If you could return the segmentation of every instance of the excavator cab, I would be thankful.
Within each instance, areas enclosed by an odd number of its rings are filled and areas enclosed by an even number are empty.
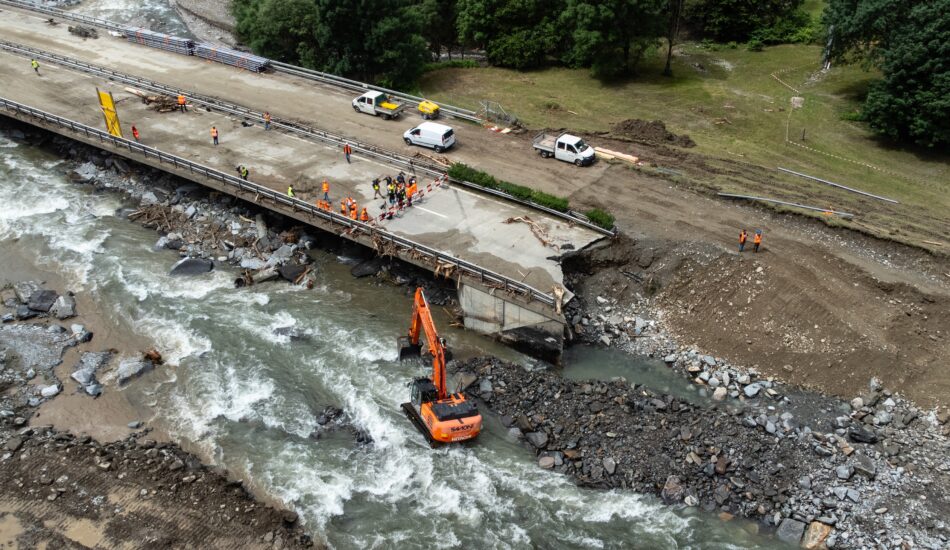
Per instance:
[[[399,360],[422,355],[420,336],[424,331],[428,349],[433,361],[433,376],[415,378],[410,383],[411,401],[400,406],[415,426],[426,438],[431,445],[474,439],[480,433],[482,418],[475,404],[467,400],[462,393],[449,394],[446,385],[446,341],[438,335],[422,290],[418,287],[415,297],[412,322],[408,336],[399,338]]]

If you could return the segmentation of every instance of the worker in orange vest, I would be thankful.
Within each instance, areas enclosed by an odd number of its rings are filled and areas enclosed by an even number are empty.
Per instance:
[[[745,243],[746,243],[747,239],[747,233],[745,229],[740,230],[739,239],[739,253],[743,252]]]
[[[360,216],[360,221],[364,222],[368,222],[370,219],[368,215],[367,208],[363,207]]]
[[[347,163],[350,163],[350,156],[352,152],[352,149],[349,143],[345,143],[343,147],[343,150]]]
[[[324,200],[329,201],[329,197],[328,194],[330,187],[327,179],[324,179],[322,183],[322,189],[324,196]]]
[[[138,130],[134,124],[131,128],[132,134],[134,138],[137,143],[140,139],[140,135]]]
[[[358,219],[358,207],[355,201],[353,201],[350,206],[350,218],[354,220]]]
[[[177,103],[181,112],[184,113],[186,112],[186,100],[184,95],[180,94],[179,94],[177,98]]]
[[[754,253],[758,253],[762,240],[762,230],[757,230],[754,236],[753,241],[753,249]]]
[[[271,121],[271,117],[270,113],[265,111],[263,115],[264,127],[265,130],[269,130],[270,128]]]
[[[215,126],[212,126],[211,131],[210,129],[211,136],[213,140],[213,143],[216,147],[219,143],[219,133]]]
[[[348,214],[348,202],[345,198],[341,200],[341,213],[344,217]]]

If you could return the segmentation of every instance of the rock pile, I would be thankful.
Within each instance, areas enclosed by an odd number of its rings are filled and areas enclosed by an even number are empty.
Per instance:
[[[55,291],[42,288],[40,283],[33,281],[23,281],[11,284],[2,290],[2,301],[4,306],[13,310],[4,314],[2,318],[4,323],[20,320],[49,317],[64,320],[76,316],[76,301],[71,291],[61,296]]]
[[[493,359],[476,359],[459,365],[471,396],[479,398],[508,425],[510,436],[524,441],[537,454],[539,466],[569,475],[581,486],[629,489],[658,495],[666,502],[757,519],[787,542],[810,541],[811,547],[866,547],[885,540],[888,547],[905,542],[928,548],[944,548],[950,538],[943,514],[950,509],[945,472],[950,470],[947,439],[893,400],[904,433],[884,435],[894,423],[875,425],[873,418],[888,419],[878,413],[860,409],[838,421],[833,414],[816,418],[814,427],[802,426],[790,412],[779,414],[775,406],[781,399],[768,400],[768,386],[754,381],[722,380],[723,371],[715,374],[729,393],[740,393],[726,402],[743,400],[741,404],[763,400],[760,407],[727,407],[713,400],[707,409],[621,380],[580,382],[567,380],[549,371],[531,371]],[[881,443],[882,436],[891,441],[917,442],[913,465],[900,465]]]

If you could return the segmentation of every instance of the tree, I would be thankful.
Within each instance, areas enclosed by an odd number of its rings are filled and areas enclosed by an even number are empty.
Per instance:
[[[684,0],[669,0],[668,8],[669,24],[667,36],[667,46],[668,48],[665,67],[663,73],[664,76],[672,76],[671,62],[672,60],[672,52],[675,40],[678,36]]]
[[[510,67],[522,70],[544,66],[550,56],[557,54],[562,35],[556,20],[564,5],[564,0],[461,0],[459,4],[457,26],[460,40],[468,45],[483,47],[490,62],[495,65]]]
[[[664,10],[667,0],[568,0],[560,22],[567,28],[571,28],[570,45],[564,56],[564,61],[572,66],[590,66],[596,77],[609,78],[631,73],[646,50],[657,43],[658,37],[662,36],[665,21]]]
[[[422,21],[408,0],[363,0],[356,2],[341,0],[236,0],[233,8],[237,21],[237,34],[260,54],[320,70],[394,87],[411,86],[420,74],[427,57],[427,45],[421,34]]]
[[[769,28],[785,18],[793,16],[802,5],[803,0],[688,0],[685,7],[684,16],[689,27],[702,36],[724,42],[729,41],[738,41],[743,42],[749,39],[755,31]]]
[[[457,0],[418,0],[412,8],[421,22],[422,36],[428,43],[429,49],[437,59],[441,54],[443,48],[447,48],[450,60],[452,47],[458,44],[457,31],[458,4]]]
[[[831,44],[828,53],[831,60],[862,62],[866,68],[877,67],[884,77],[871,84],[861,117],[878,133],[896,141],[909,141],[930,148],[950,145],[950,0],[831,0],[822,19],[831,32]]]

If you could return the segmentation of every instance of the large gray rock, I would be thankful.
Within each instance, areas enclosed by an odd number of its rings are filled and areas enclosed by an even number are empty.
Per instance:
[[[382,268],[383,264],[381,258],[372,258],[355,265],[351,269],[351,275],[354,277],[359,278],[376,275]]]
[[[779,539],[793,545],[798,545],[804,533],[806,525],[802,522],[789,518],[785,518],[778,527],[776,534]]]
[[[76,316],[76,301],[72,296],[66,295],[62,295],[57,298],[50,310],[50,314],[61,320],[67,319]]]
[[[240,263],[240,267],[243,269],[254,270],[258,270],[263,269],[266,265],[264,261],[257,258],[243,258]]]
[[[295,282],[306,270],[308,266],[301,264],[285,264],[278,269],[279,276],[284,279],[290,282]]]
[[[661,497],[664,502],[668,504],[676,503],[683,499],[685,491],[678,477],[674,475],[669,475],[661,492]]]
[[[752,383],[745,387],[743,391],[746,397],[752,398],[756,396],[761,390],[761,386],[757,383]]]
[[[13,289],[16,296],[19,301],[24,304],[28,303],[34,292],[37,292],[42,289],[38,283],[31,281],[21,281],[13,284]]]
[[[97,381],[95,376],[98,371],[108,364],[112,357],[111,352],[87,352],[82,354],[80,360],[71,376],[75,381],[88,390],[88,386],[97,385]]]
[[[185,258],[174,265],[169,274],[176,276],[191,276],[204,274],[210,272],[213,268],[213,261],[199,258]]]
[[[544,432],[530,432],[525,435],[526,439],[535,447],[539,449],[543,448],[547,445],[548,441],[548,435]]]
[[[41,386],[39,387],[40,395],[45,398],[50,398],[55,396],[59,394],[61,390],[58,384],[51,384],[53,385]]]
[[[49,312],[59,295],[54,291],[50,290],[40,290],[32,293],[28,302],[28,307],[32,310],[46,313]]]
[[[153,368],[152,362],[144,359],[126,359],[121,361],[116,371],[117,382],[121,385],[126,383],[131,379],[147,372]]]

